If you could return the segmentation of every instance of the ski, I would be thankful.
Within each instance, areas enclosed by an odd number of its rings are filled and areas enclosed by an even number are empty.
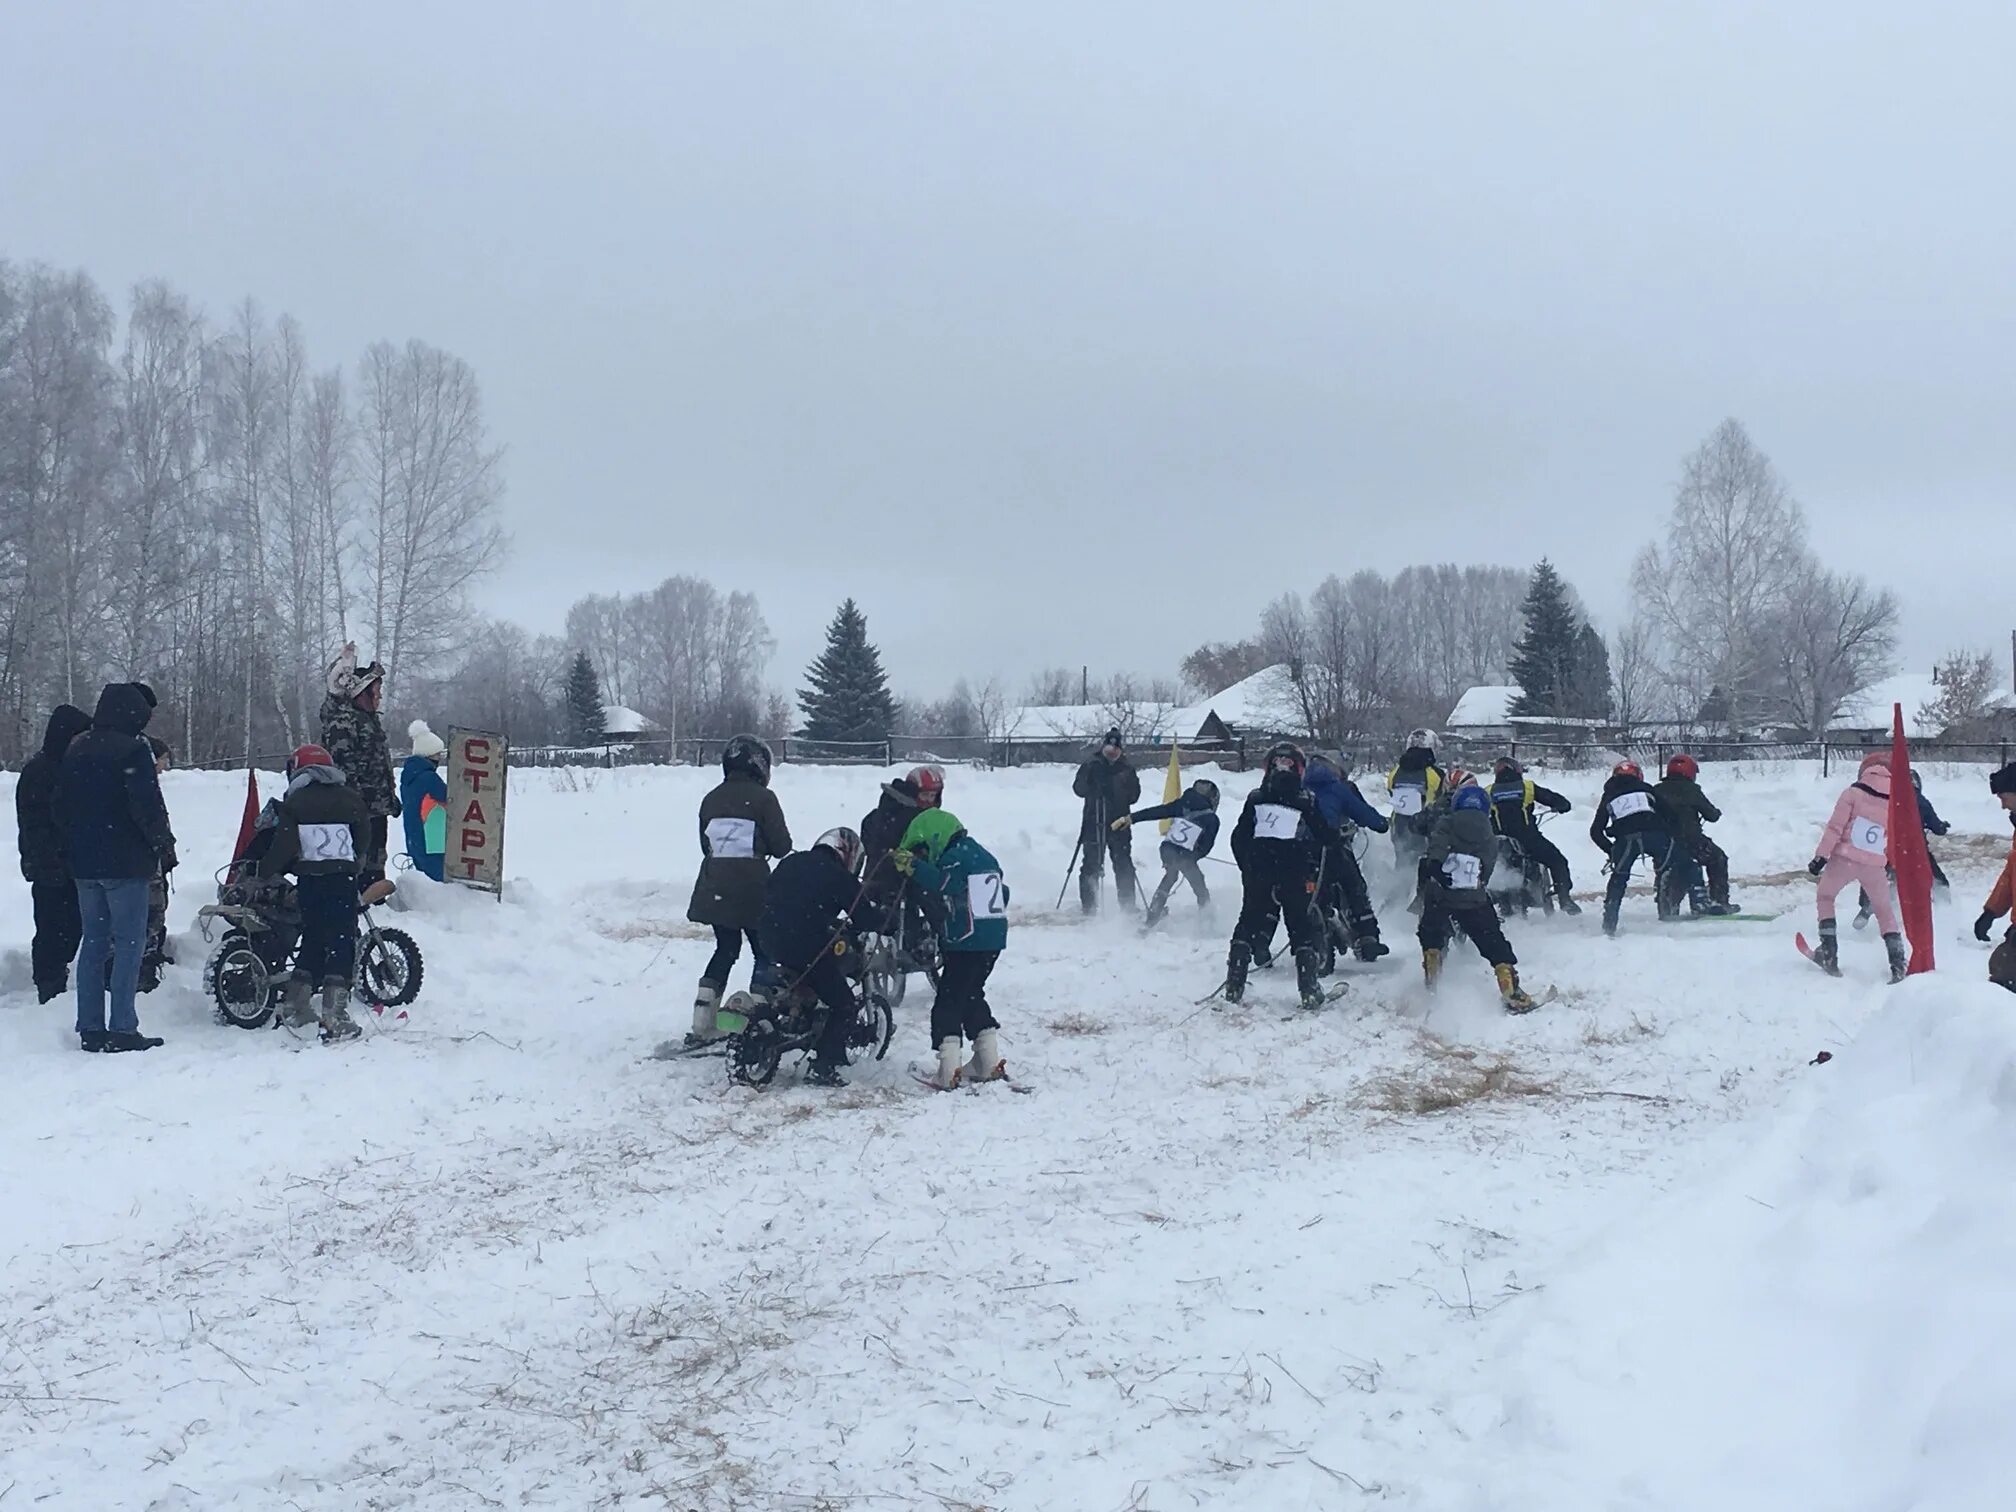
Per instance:
[[[1317,1001],[1299,1004],[1292,1012],[1283,1015],[1284,1022],[1293,1020],[1309,1013],[1318,1012],[1340,1000],[1348,994],[1349,984],[1344,982],[1337,982],[1328,987]]]
[[[727,1055],[729,1037],[725,1037],[697,1046],[686,1046],[682,1042],[669,1040],[660,1043],[646,1058],[650,1060],[662,1062],[707,1058],[718,1058]]]
[[[1668,923],[1760,922],[1773,922],[1782,916],[1740,912],[1727,914],[1680,914],[1658,921]]]
[[[1033,1095],[1034,1089],[1012,1080],[1005,1075],[984,1080],[968,1081],[962,1080],[956,1087],[948,1088],[941,1086],[934,1077],[927,1075],[913,1063],[908,1069],[912,1079],[927,1090],[933,1092],[965,1091],[977,1094],[983,1087],[998,1083],[1007,1087],[1008,1091],[1021,1095]]]
[[[1833,977],[1839,977],[1841,973],[1838,963],[1831,968],[1820,960],[1802,932],[1797,932],[1795,936],[1795,945],[1799,952],[1810,962]]]
[[[1532,1000],[1529,1004],[1522,1006],[1505,1005],[1507,1012],[1516,1015],[1523,1015],[1554,1003],[1559,1000],[1560,995],[1558,987],[1550,985],[1538,994],[1529,994]]]

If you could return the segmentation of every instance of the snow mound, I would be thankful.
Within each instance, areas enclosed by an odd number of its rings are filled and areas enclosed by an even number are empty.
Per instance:
[[[2016,1418],[2016,1211],[2009,1178],[2016,1165],[2016,1003],[1990,985],[1927,977],[1906,982],[1735,1164],[1675,1192],[1550,1285],[1537,1314],[1510,1337],[1499,1370],[1513,1383],[1500,1394],[1494,1465],[1445,1505],[1699,1509],[1969,1509],[2000,1505],[2016,1459],[2008,1424]]]

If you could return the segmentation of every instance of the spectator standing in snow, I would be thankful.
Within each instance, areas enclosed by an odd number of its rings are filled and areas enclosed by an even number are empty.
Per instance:
[[[2016,840],[2012,840],[2010,853],[1983,909],[1973,926],[1976,940],[1987,942],[1997,919],[2012,912],[2012,906],[2016,906]],[[2016,993],[2016,922],[2012,924],[1992,953],[1989,962],[1989,980]],[[2016,761],[2004,766],[1990,776],[1990,787],[2012,825],[2016,829]]]
[[[1099,749],[1079,767],[1074,780],[1074,793],[1082,799],[1080,880],[1081,908],[1088,914],[1097,911],[1107,856],[1111,856],[1121,908],[1131,911],[1136,905],[1138,894],[1130,830],[1111,828],[1113,819],[1130,812],[1141,796],[1139,776],[1126,757],[1117,726],[1105,733]]]
[[[78,896],[56,811],[57,790],[63,757],[73,741],[91,727],[90,715],[67,703],[52,711],[41,747],[24,765],[18,777],[16,795],[19,852],[23,877],[30,883],[34,925],[30,959],[39,1002],[46,1004],[68,991],[70,966],[76,955],[82,928]]]
[[[142,736],[154,709],[154,695],[143,683],[108,684],[97,703],[92,729],[73,740],[62,761],[55,806],[78,898],[83,931],[76,962],[80,1048],[94,1053],[153,1049],[163,1041],[139,1033],[136,999],[147,920],[149,881],[159,872],[176,866],[175,844],[150,747]]]
[[[436,882],[444,881],[445,836],[447,819],[447,789],[439,769],[447,755],[446,745],[423,720],[414,720],[408,730],[412,751],[400,770],[399,794],[407,853],[415,869]]]
[[[390,818],[401,816],[402,808],[395,789],[388,742],[379,713],[383,692],[384,669],[377,662],[359,668],[355,643],[346,643],[328,670],[327,693],[320,710],[321,745],[353,791],[364,800],[370,819],[369,853],[359,858],[360,888],[384,878]]]
[[[738,735],[728,742],[722,755],[723,779],[703,800],[698,814],[702,862],[689,906],[688,920],[711,927],[717,943],[698,984],[686,1046],[691,1049],[719,1038],[717,1015],[721,997],[746,937],[756,960],[751,984],[768,977],[768,960],[755,934],[762,917],[771,861],[792,851],[792,839],[779,801],[769,786],[772,765],[770,748],[754,736]]]

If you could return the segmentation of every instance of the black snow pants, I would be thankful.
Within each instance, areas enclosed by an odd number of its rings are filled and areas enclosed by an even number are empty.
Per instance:
[[[353,973],[359,904],[359,881],[355,874],[303,874],[295,887],[301,919],[301,942],[294,968],[294,976],[313,985],[333,983],[349,984]]]
[[[1084,827],[1080,873],[1081,908],[1088,914],[1097,911],[1107,856],[1111,857],[1120,905],[1125,910],[1134,910],[1138,900],[1138,883],[1133,859],[1131,830],[1113,831],[1104,823],[1104,809],[1098,809],[1089,816]]]
[[[1452,906],[1444,889],[1432,884],[1424,888],[1423,908],[1417,928],[1417,938],[1424,950],[1446,950],[1454,929],[1460,929],[1490,965],[1516,965],[1517,958],[1502,928],[1496,909],[1489,901],[1463,906]]]
[[[1194,895],[1200,910],[1210,904],[1210,894],[1197,857],[1184,849],[1164,843],[1160,853],[1166,872],[1148,904],[1146,922],[1151,925],[1160,920],[1166,913],[1170,896],[1179,880],[1187,882]]]
[[[31,947],[32,976],[41,1001],[47,1002],[68,990],[69,970],[82,938],[82,921],[76,884],[67,879],[57,882],[36,882],[31,885],[34,931]]]
[[[974,1040],[982,1030],[999,1028],[986,998],[986,984],[999,959],[999,951],[946,951],[942,956],[941,979],[931,1014],[931,1041],[934,1048],[948,1038]]]

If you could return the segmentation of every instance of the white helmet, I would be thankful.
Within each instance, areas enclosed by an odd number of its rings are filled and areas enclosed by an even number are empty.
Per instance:
[[[849,874],[858,877],[861,873],[864,857],[863,843],[857,832],[850,828],[842,826],[827,831],[821,835],[815,843],[815,848],[826,848],[838,855]]]
[[[1436,735],[1434,731],[1426,728],[1417,728],[1409,732],[1407,739],[1407,748],[1434,749],[1436,742]]]

